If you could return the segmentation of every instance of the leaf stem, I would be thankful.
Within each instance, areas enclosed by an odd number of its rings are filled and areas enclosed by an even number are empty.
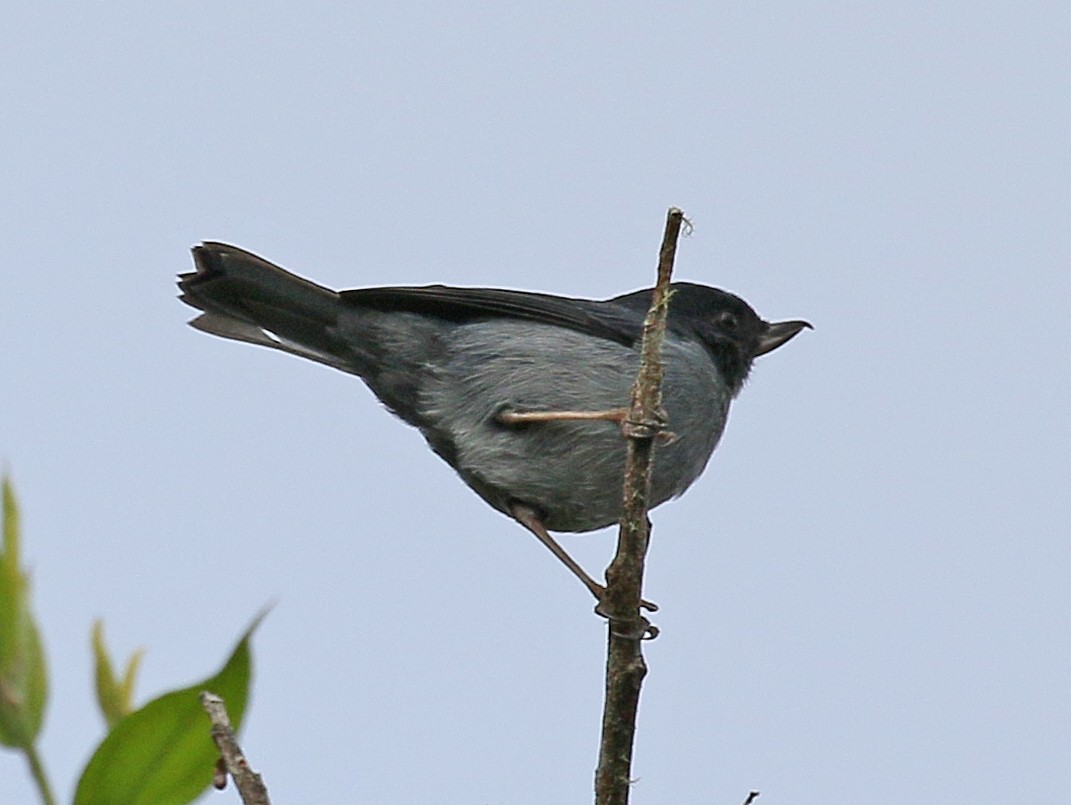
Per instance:
[[[24,750],[34,780],[40,793],[43,805],[56,805],[56,801],[46,774],[43,763],[38,753],[36,743],[30,743]]]

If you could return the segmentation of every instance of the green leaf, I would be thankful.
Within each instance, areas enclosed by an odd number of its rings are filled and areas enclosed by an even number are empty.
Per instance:
[[[29,608],[29,579],[20,566],[20,535],[19,512],[12,485],[6,475],[2,481],[2,541],[0,545],[0,744],[15,747],[27,748],[32,745],[42,725],[47,697],[47,666],[39,633]]]
[[[117,722],[132,711],[133,690],[137,671],[144,653],[141,649],[134,652],[129,661],[122,681],[117,678],[112,661],[104,641],[103,622],[98,618],[94,623],[92,633],[92,645],[95,662],[95,684],[98,703],[109,728],[114,727]]]
[[[165,694],[120,720],[97,749],[81,776],[75,798],[75,805],[184,805],[199,796],[211,782],[219,753],[212,739],[210,722],[199,701],[200,692],[209,690],[225,700],[232,722],[237,730],[245,713],[251,678],[250,638],[263,617],[263,612],[254,621],[239,641],[230,657],[217,674],[186,688]]]
[[[138,670],[145,653],[143,649],[137,649],[131,656],[129,660],[121,683],[119,689],[120,699],[123,708],[122,715],[124,716],[128,714],[132,711],[133,693]]]

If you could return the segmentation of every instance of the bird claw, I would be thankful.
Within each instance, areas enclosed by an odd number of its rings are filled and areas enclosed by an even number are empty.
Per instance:
[[[677,439],[676,434],[666,431],[669,420],[667,412],[660,408],[649,417],[641,420],[635,420],[628,418],[622,420],[621,425],[622,434],[627,438],[650,439],[657,439],[659,444],[668,444]]]
[[[660,446],[667,446],[672,444],[679,439],[679,435],[675,432],[663,430],[656,435],[655,440],[656,444]]]
[[[609,620],[612,635],[620,638],[638,640],[648,640],[655,639],[660,633],[659,628],[651,623],[649,619],[641,614],[631,618],[615,618],[600,610],[601,603],[594,608],[596,613]]]
[[[647,617],[638,613],[622,617],[611,612],[606,603],[604,596],[597,596],[599,600],[594,609],[595,613],[601,617],[606,618],[610,623],[612,633],[616,636],[628,639],[640,639],[647,640],[656,638],[660,631]],[[658,605],[641,598],[639,608],[651,612],[659,611]],[[601,590],[605,594],[605,587]]]

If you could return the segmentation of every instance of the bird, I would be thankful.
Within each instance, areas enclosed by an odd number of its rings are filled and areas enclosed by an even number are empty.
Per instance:
[[[371,287],[334,292],[238,247],[208,240],[192,248],[194,270],[179,275],[180,299],[201,312],[188,324],[205,333],[283,351],[358,376],[389,411],[421,432],[432,451],[445,461],[480,498],[530,531],[602,602],[605,591],[554,539],[550,532],[583,533],[606,527],[621,519],[626,441],[620,436],[637,370],[644,320],[651,303],[653,288],[598,301],[515,290],[437,285]],[[742,298],[723,290],[690,282],[674,282],[671,291],[663,350],[663,407],[673,436],[656,447],[650,493],[651,509],[684,493],[703,472],[723,433],[731,403],[741,390],[756,358],[782,346],[812,324],[802,320],[766,322]]]

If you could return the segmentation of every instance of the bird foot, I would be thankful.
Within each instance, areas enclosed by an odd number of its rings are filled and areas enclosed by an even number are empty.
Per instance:
[[[610,621],[612,633],[616,636],[631,639],[653,639],[659,635],[659,628],[653,625],[648,618],[638,613],[621,616],[612,612],[607,602],[604,587],[599,587],[598,591],[592,590],[598,600],[594,610],[596,614]],[[658,605],[641,598],[639,608],[651,612],[659,611]]]
[[[677,435],[666,430],[669,420],[666,411],[660,408],[647,419],[635,420],[628,418],[621,420],[621,427],[623,435],[627,438],[656,439],[659,444],[669,444],[676,440]]]
[[[614,636],[629,639],[635,639],[648,640],[656,638],[660,632],[659,628],[651,623],[649,619],[641,614],[623,618],[610,615],[604,608],[601,601],[594,609],[596,614],[607,619],[610,624],[611,632]]]
[[[654,438],[659,446],[667,446],[679,439],[676,433],[666,430],[669,418],[664,411],[659,411],[650,419],[638,422],[630,420],[628,409],[612,409],[600,411],[544,411],[518,412],[506,407],[496,412],[495,419],[499,424],[515,427],[536,423],[572,421],[606,421],[618,423],[625,438]]]

